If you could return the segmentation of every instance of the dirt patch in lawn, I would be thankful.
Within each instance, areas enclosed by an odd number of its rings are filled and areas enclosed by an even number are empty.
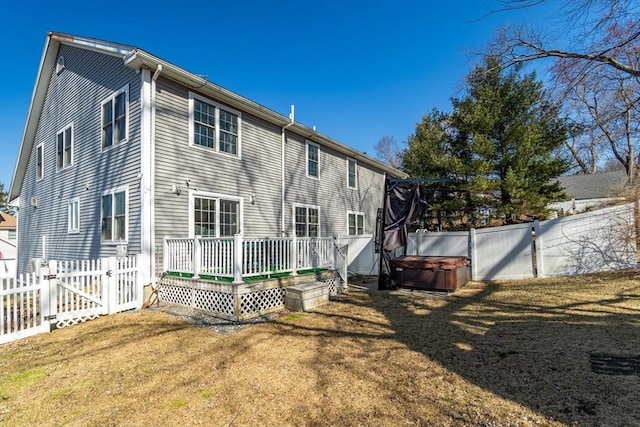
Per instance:
[[[255,323],[226,326],[189,313],[169,313],[156,309],[119,314],[0,346],[0,425],[216,425],[436,425],[441,426],[640,425],[640,376],[597,372],[592,369],[592,354],[632,359],[640,354],[640,277],[636,271],[603,275],[496,283],[473,283],[445,298],[417,292],[377,292],[359,288],[310,313],[282,313]]]

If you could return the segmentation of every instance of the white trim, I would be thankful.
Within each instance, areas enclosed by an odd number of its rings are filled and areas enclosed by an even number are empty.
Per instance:
[[[189,190],[188,210],[189,218],[189,237],[194,239],[195,235],[194,206],[194,201],[195,197],[213,199],[217,200],[216,213],[220,214],[219,205],[219,201],[222,200],[234,201],[239,203],[238,222],[238,234],[244,234],[244,224],[243,220],[244,216],[244,201],[242,197],[197,190]],[[218,235],[219,233],[219,227],[215,228]],[[215,224],[219,226],[219,223]]]
[[[68,200],[67,209],[67,213],[68,217],[67,219],[68,225],[67,234],[78,234],[80,231],[80,197],[75,197]],[[77,227],[75,228],[72,227],[72,214],[75,213],[77,222]],[[72,204],[77,204],[77,207],[73,213],[72,209]]]
[[[365,219],[366,219],[365,214],[364,212],[360,211],[355,211],[347,210],[346,232],[347,236],[361,236],[366,234]],[[349,216],[354,214],[356,223],[355,222],[356,233],[354,234],[350,234],[349,231]],[[358,230],[357,221],[358,216],[362,216],[362,233],[358,233],[357,230]]]
[[[42,181],[43,180],[45,175],[44,173],[45,169],[44,164],[45,166],[45,154],[43,142],[40,142],[36,147],[36,154],[35,158],[36,168],[36,182]],[[40,165],[38,169],[38,165],[37,160],[38,154],[38,150],[42,151],[41,152],[42,160]],[[40,171],[40,177],[37,176]]]
[[[320,176],[320,145],[308,140],[305,140],[305,158],[306,176],[310,178],[319,180]],[[317,149],[317,157],[318,155],[317,164],[317,176],[311,175],[309,173],[309,147],[314,145]]]
[[[346,182],[347,188],[352,189],[357,189],[358,187],[358,164],[357,160],[351,157],[346,157]],[[355,179],[354,177],[355,182],[353,186],[350,185],[349,178],[349,166],[350,162],[354,162],[354,169]]]
[[[100,133],[99,138],[101,150],[103,152],[108,151],[118,146],[124,145],[129,141],[130,121],[129,89],[129,85],[128,83],[121,88],[102,101],[100,105],[100,118],[99,131]],[[115,105],[114,101],[117,96],[125,92],[125,135],[123,141],[115,141]],[[110,102],[114,103],[112,104],[112,136],[113,140],[111,145],[105,147],[102,134],[103,130],[103,123],[104,119],[103,115],[104,109],[104,105]]]
[[[149,282],[155,273],[154,268],[155,259],[154,255],[154,212],[152,186],[153,177],[152,173],[153,155],[152,132],[153,109],[151,92],[152,88],[150,70],[145,68],[140,71],[141,80],[140,97],[141,102],[140,123],[140,152],[141,156],[139,177],[140,183],[140,220],[141,224],[140,245],[141,264],[138,269],[143,275],[143,283]]]
[[[109,245],[128,244],[129,240],[129,234],[130,230],[129,221],[130,204],[129,195],[129,185],[118,187],[104,191],[100,197],[100,212],[99,217],[100,225],[98,229],[100,230],[100,243],[104,245]],[[113,212],[114,203],[113,199],[115,194],[122,192],[125,192],[125,236],[124,240],[103,240],[102,235],[102,198],[106,195],[112,195],[112,210],[111,214],[112,221],[115,221],[115,216]],[[112,223],[112,233],[115,231]]]
[[[200,149],[237,159],[241,159],[241,155],[242,137],[241,133],[242,123],[242,113],[239,111],[216,102],[208,98],[202,96],[190,91],[188,103],[189,110],[188,114],[189,126],[189,146]],[[214,107],[215,122],[213,147],[207,147],[194,143],[194,100],[208,104]],[[220,151],[220,109],[237,116],[237,154]]]
[[[74,123],[72,122],[56,132],[55,143],[55,151],[56,167],[56,171],[59,172],[68,169],[74,165],[74,154],[75,136]],[[70,158],[70,163],[66,165],[64,163],[64,157],[66,141],[65,138],[65,133],[67,129],[71,129],[71,136],[70,149],[71,153]],[[58,137],[61,133],[63,135],[62,166],[58,166]]]
[[[292,203],[292,219],[293,235],[296,235],[296,208],[307,208],[306,228],[307,226],[306,233],[307,238],[309,234],[309,228],[308,230],[309,222],[309,216],[308,209],[316,209],[318,213],[318,233],[317,237],[322,237],[321,218],[321,210],[319,206],[315,205],[304,204],[298,203]]]

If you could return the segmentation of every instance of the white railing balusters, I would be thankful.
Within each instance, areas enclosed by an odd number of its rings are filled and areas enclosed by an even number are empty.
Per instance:
[[[166,272],[191,275],[195,277],[202,275],[231,278],[235,281],[241,281],[242,277],[263,276],[284,273],[297,274],[298,270],[321,268],[334,268],[336,263],[333,250],[333,238],[303,238],[295,237],[246,239],[238,235],[233,238],[217,238],[199,237],[194,239],[182,238],[165,238],[163,260]]]

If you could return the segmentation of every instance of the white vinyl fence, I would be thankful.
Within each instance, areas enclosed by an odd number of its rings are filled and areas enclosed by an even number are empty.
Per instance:
[[[111,314],[140,307],[142,303],[142,284],[138,278],[137,257],[109,258],[87,261],[50,261],[45,265],[40,267],[38,272],[13,277],[0,279],[0,343],[44,332],[49,332],[52,327],[62,328],[92,319],[105,314]]]
[[[579,274],[627,268],[635,266],[637,262],[637,255],[634,214],[634,204],[630,204],[598,210],[588,213],[565,217],[554,220],[541,222],[536,232],[536,246],[539,252],[537,255],[539,276],[547,276]]]
[[[472,278],[478,280],[508,279],[560,275],[570,275],[635,267],[637,258],[634,213],[634,204],[628,204],[546,221],[473,230],[466,232],[447,232],[435,233],[423,232],[411,233],[408,238],[407,255],[465,256],[471,258]]]

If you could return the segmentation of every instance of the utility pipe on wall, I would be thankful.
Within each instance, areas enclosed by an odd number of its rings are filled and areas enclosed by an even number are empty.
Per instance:
[[[291,107],[291,111],[289,115],[290,122],[282,127],[281,138],[282,138],[281,143],[281,233],[283,237],[285,234],[285,171],[285,151],[286,139],[285,132],[287,128],[294,124],[295,107],[292,103]]]

